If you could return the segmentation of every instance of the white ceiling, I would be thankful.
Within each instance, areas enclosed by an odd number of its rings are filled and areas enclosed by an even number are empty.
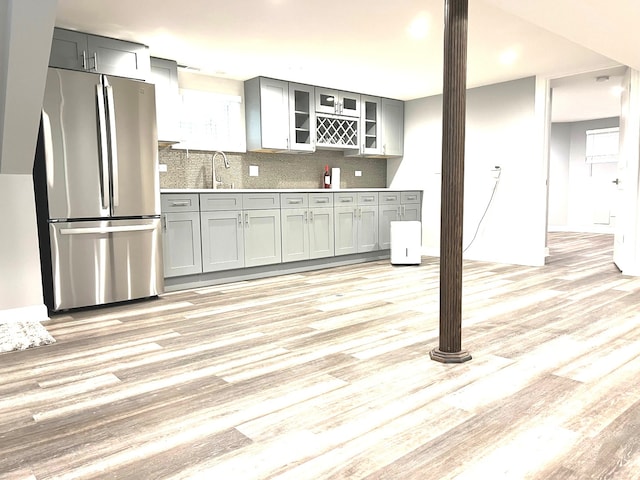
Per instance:
[[[240,80],[259,75],[407,100],[442,92],[443,10],[444,0],[244,0],[186,0],[167,2],[152,0],[58,0],[56,26],[140,42],[150,46],[151,55],[174,59],[205,74]],[[468,88],[535,75],[551,78],[567,77],[623,65],[640,69],[640,49],[631,37],[640,20],[640,1],[634,0],[469,0]],[[595,82],[595,73],[590,81],[577,77],[583,83],[581,101],[579,115],[574,107],[575,96],[563,102],[562,97],[571,93],[571,81],[558,84],[554,94],[553,118],[556,122],[619,115],[619,99],[610,94],[610,84]],[[409,34],[413,23],[427,27],[417,39]],[[610,83],[620,80],[612,75]]]

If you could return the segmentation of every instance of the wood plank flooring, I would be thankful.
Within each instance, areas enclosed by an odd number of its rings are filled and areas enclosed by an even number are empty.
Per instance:
[[[612,263],[611,235],[550,233],[548,266],[536,268],[465,261],[463,305],[463,345],[474,357],[463,365],[443,365],[430,360],[428,352],[438,344],[438,258],[424,258],[421,266],[392,266],[385,261],[172,293],[155,300],[57,315],[46,326],[57,341],[55,345],[0,355],[0,479],[377,479],[640,479],[640,279],[622,276]]]

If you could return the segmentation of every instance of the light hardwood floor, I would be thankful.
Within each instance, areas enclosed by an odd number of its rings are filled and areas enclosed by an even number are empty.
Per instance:
[[[463,345],[474,357],[463,365],[445,365],[430,361],[428,352],[438,344],[438,258],[425,258],[422,265],[394,267],[386,261],[173,293],[156,300],[55,316],[46,326],[57,340],[55,345],[0,355],[0,479],[315,479],[640,479],[640,279],[622,276],[612,263],[611,235],[551,234],[549,265],[539,268],[464,262]]]

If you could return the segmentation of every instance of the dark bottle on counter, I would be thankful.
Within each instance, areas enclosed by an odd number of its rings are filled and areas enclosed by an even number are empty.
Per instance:
[[[329,170],[329,166],[325,164],[325,170],[323,176],[323,188],[331,188],[331,174]]]

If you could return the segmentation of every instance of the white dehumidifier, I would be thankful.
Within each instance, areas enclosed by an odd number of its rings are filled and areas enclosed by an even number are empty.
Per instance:
[[[390,258],[391,264],[398,265],[419,265],[421,262],[421,221],[392,221],[390,224],[390,237],[391,247]]]

